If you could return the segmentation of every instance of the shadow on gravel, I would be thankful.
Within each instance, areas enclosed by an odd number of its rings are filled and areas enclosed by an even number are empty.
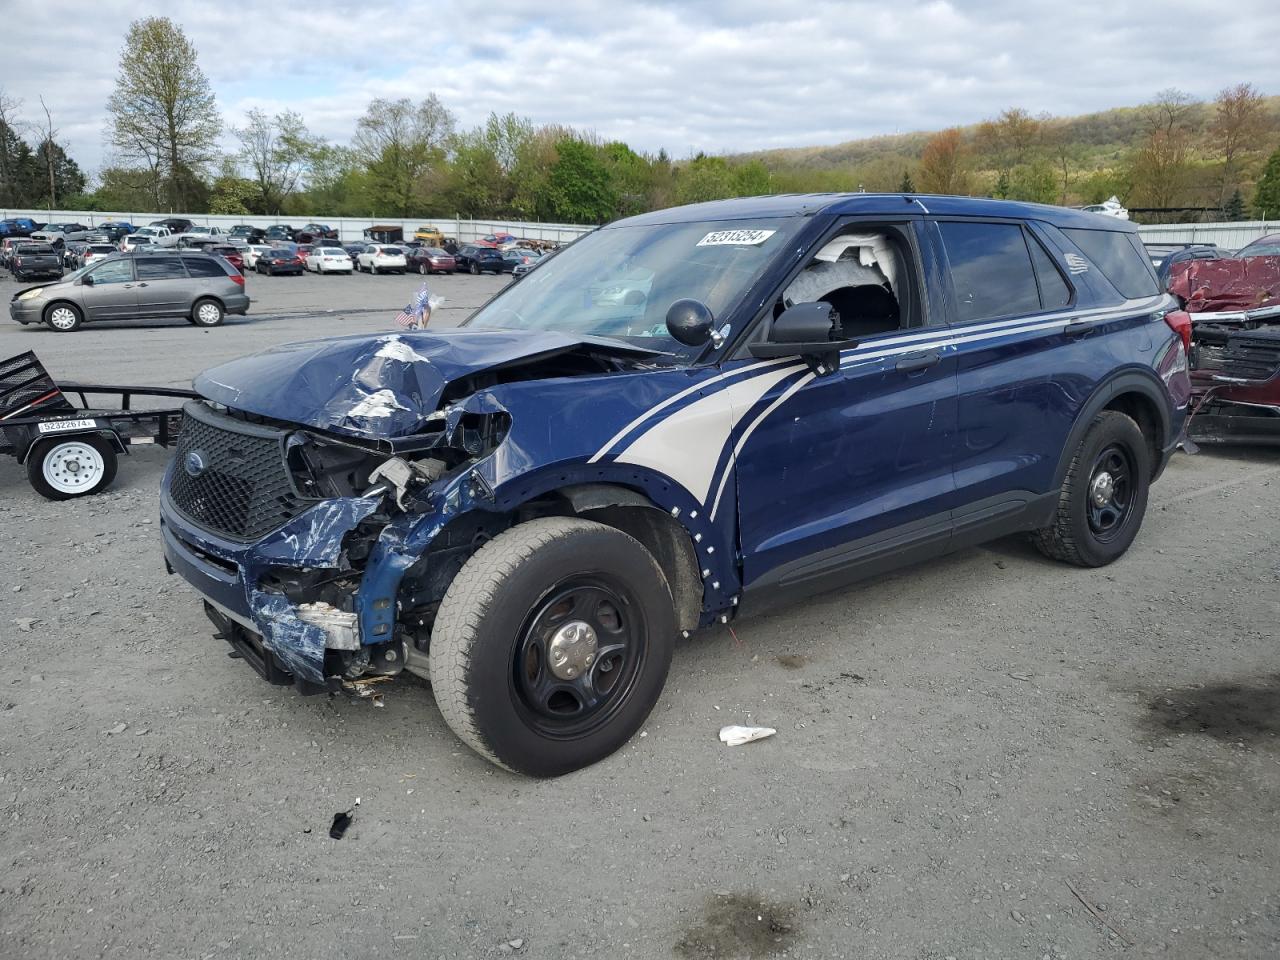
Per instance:
[[[705,903],[702,920],[688,928],[675,945],[675,954],[685,960],[729,960],[733,958],[766,958],[787,950],[795,940],[794,908],[785,905],[770,903],[750,894],[736,893],[710,896]]]
[[[1198,686],[1162,692],[1149,700],[1150,720],[1159,728],[1177,733],[1199,733],[1224,741],[1243,741],[1255,744],[1280,745],[1280,674],[1259,680]]]

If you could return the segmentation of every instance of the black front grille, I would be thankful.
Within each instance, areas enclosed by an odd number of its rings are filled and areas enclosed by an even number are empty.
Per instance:
[[[289,432],[246,423],[214,412],[206,405],[197,401],[187,403],[171,471],[169,498],[175,508],[198,525],[234,539],[256,541],[302,512],[315,501],[299,496],[288,466],[285,441]]]
[[[1280,329],[1226,331],[1206,331],[1206,335],[1198,338],[1194,367],[1199,371],[1227,377],[1251,380],[1268,380],[1280,373]]]

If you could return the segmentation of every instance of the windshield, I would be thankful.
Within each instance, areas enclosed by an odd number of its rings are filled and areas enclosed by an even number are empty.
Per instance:
[[[717,318],[727,316],[804,222],[802,218],[762,218],[753,220],[713,221],[610,227],[588,234],[560,251],[488,304],[466,323],[473,327],[545,330],[625,339],[652,349],[689,354],[693,352],[670,337],[665,324],[666,311],[675,300],[690,298],[704,302]]]
[[[1244,258],[1267,256],[1280,256],[1280,242],[1276,243],[1260,243],[1248,246],[1238,252],[1237,257]]]

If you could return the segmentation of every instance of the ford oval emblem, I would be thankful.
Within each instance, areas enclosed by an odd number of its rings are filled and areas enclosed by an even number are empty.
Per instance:
[[[184,462],[184,468],[187,474],[193,478],[197,478],[205,472],[207,465],[204,452],[198,450],[194,450],[187,453]]]

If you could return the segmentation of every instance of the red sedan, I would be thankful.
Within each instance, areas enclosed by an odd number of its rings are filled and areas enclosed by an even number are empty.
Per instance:
[[[244,266],[243,255],[240,249],[231,245],[221,245],[210,248],[210,252],[223,258],[233,265],[242,275],[244,272]]]
[[[409,255],[408,260],[408,268],[417,270],[418,274],[425,275],[436,273],[446,273],[451,274],[456,271],[456,262],[454,257],[441,248],[429,247],[420,248],[406,248]]]

